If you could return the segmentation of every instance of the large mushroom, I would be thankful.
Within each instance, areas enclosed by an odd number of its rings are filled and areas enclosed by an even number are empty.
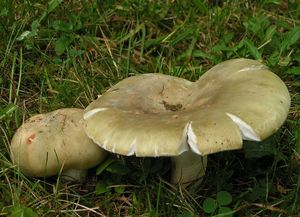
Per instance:
[[[16,164],[25,175],[36,177],[45,177],[59,174],[61,172],[64,177],[77,180],[82,180],[85,175],[86,169],[94,166],[101,162],[106,157],[106,152],[98,146],[90,139],[85,135],[82,125],[82,120],[83,110],[81,109],[69,108],[67,109],[61,109],[45,114],[36,115],[28,119],[17,131],[13,137],[10,148],[12,161]]]
[[[195,82],[191,82],[184,79],[161,74],[145,74],[127,78],[112,87],[105,93],[86,108],[84,116],[85,123],[84,128],[88,136],[96,143],[108,151],[122,155],[151,156],[155,157],[162,156],[172,156],[173,161],[172,182],[186,183],[200,177],[204,174],[206,165],[206,156],[213,153],[242,148],[242,140],[260,141],[271,135],[282,125],[286,118],[290,107],[290,98],[289,93],[284,83],[264,65],[257,61],[248,59],[234,59],[219,64],[208,71]]]

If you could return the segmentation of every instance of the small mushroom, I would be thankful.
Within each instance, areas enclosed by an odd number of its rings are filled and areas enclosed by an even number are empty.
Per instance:
[[[204,175],[206,164],[206,156],[213,153],[242,148],[242,140],[260,141],[271,135],[282,125],[286,118],[290,107],[290,98],[289,93],[284,83],[264,65],[257,61],[248,59],[234,59],[219,64],[208,71],[195,82],[191,82],[184,79],[161,74],[144,74],[125,79],[114,86],[87,107],[84,114],[84,128],[87,134],[96,143],[106,150],[123,155],[150,156],[156,157],[161,156],[172,156],[173,161],[172,182],[186,183]]]
[[[90,139],[86,136],[82,126],[82,121],[83,109],[68,108],[66,109],[61,109],[45,114],[36,115],[28,119],[17,131],[13,137],[10,148],[12,162],[16,164],[25,175],[36,177],[45,177],[59,174],[62,170],[63,177],[80,181],[84,178],[86,170],[100,163],[106,157],[106,152],[98,146]]]

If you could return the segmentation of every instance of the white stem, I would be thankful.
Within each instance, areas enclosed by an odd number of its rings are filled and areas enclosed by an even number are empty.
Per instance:
[[[84,182],[86,178],[87,174],[87,170],[71,169],[67,169],[69,170],[63,171],[61,175],[62,179],[69,181],[73,181]]]
[[[180,183],[186,186],[197,179],[198,179],[204,176],[207,164],[207,156],[201,156],[191,151],[187,151],[176,157],[172,157],[172,167],[171,182],[174,183]]]

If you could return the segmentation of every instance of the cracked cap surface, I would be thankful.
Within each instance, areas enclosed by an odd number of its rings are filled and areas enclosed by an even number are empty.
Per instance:
[[[145,74],[127,78],[118,83],[87,107],[84,116],[85,122],[84,127],[87,134],[96,143],[108,151],[124,155],[149,156],[175,156],[190,149],[201,156],[217,152],[242,148],[242,140],[249,140],[260,141],[274,133],[285,121],[290,107],[290,97],[287,88],[277,75],[269,71],[267,67],[257,61],[248,59],[234,59],[219,64],[209,70],[194,83],[184,79],[161,74]]]

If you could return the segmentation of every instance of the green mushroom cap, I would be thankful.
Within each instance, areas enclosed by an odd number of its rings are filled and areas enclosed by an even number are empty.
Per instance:
[[[45,114],[36,115],[30,118],[18,129],[13,138],[10,147],[11,157],[14,164],[16,164],[25,175],[36,177],[42,177],[54,175],[70,170],[83,170],[95,166],[105,158],[106,152],[98,146],[90,139],[85,134],[82,125],[83,109],[67,108],[69,109],[61,109]]]
[[[258,61],[247,59],[234,59],[219,64],[209,70],[194,83],[184,79],[162,74],[145,74],[127,78],[118,83],[87,107],[84,113],[84,129],[88,136],[96,143],[108,151],[124,155],[149,156],[176,156],[186,151],[190,150],[200,155],[205,155],[226,150],[241,149],[243,140],[261,141],[275,132],[284,122],[288,114],[290,103],[290,97],[286,86],[281,79]]]

